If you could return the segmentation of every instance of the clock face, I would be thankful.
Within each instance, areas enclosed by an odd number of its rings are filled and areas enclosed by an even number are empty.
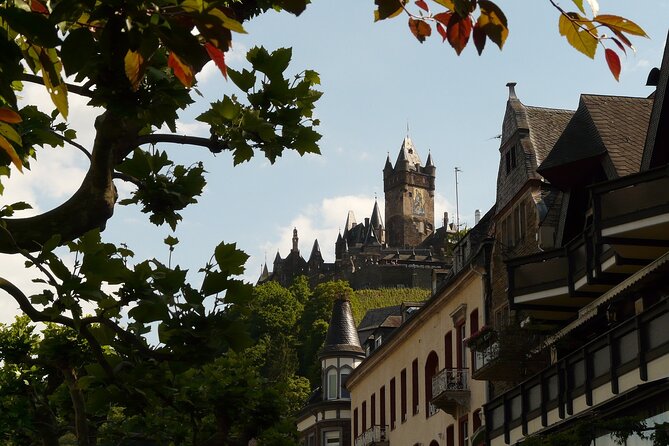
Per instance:
[[[420,189],[414,189],[413,194],[414,198],[413,199],[413,214],[416,215],[421,215],[421,216],[425,215],[425,202],[424,191]]]

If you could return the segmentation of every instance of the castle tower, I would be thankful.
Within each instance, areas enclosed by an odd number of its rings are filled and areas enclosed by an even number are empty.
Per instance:
[[[386,235],[386,241],[389,247],[415,247],[434,232],[434,197],[436,170],[430,153],[424,167],[411,140],[407,135],[404,139],[394,168],[388,156],[383,172],[384,180]]]

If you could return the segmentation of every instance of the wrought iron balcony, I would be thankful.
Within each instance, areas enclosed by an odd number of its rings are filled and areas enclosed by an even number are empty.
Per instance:
[[[454,416],[455,416],[458,405],[464,408],[469,408],[470,393],[469,380],[469,369],[459,369],[447,368],[442,370],[433,377],[432,382],[432,393],[433,397],[431,403],[435,406]]]
[[[540,333],[518,327],[507,326],[499,330],[482,330],[479,334],[472,337],[468,340],[468,345],[474,353],[474,361],[472,373],[472,378],[478,380],[509,381],[514,382],[536,373],[548,364],[547,352],[537,348],[540,344],[542,339]]]
[[[387,436],[387,426],[375,425],[365,431],[359,436],[354,440],[354,446],[388,446],[389,442]]]

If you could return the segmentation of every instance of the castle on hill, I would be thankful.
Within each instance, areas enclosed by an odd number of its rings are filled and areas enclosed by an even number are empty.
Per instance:
[[[436,168],[430,153],[424,165],[411,139],[407,136],[403,141],[394,165],[388,155],[383,171],[385,202],[385,225],[376,199],[370,216],[358,224],[353,211],[348,212],[343,232],[338,233],[335,244],[335,261],[331,263],[325,262],[321,253],[319,242],[315,240],[307,261],[300,253],[297,227],[293,231],[291,252],[284,259],[277,251],[271,271],[264,265],[258,283],[274,281],[288,287],[297,276],[306,275],[312,285],[331,280],[343,279],[348,281],[354,289],[405,287],[432,288],[435,280],[449,271],[452,264],[450,253],[450,236],[455,232],[445,213],[444,226],[435,230],[434,219],[434,199]]]

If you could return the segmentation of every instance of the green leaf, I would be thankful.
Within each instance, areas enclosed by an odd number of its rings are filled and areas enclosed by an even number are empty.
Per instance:
[[[375,0],[375,4],[378,8],[374,11],[375,17],[375,21],[383,20],[394,17],[398,15],[402,12],[403,8],[402,9],[403,2],[400,0]]]
[[[18,33],[23,35],[31,42],[40,46],[51,48],[56,47],[60,42],[57,34],[56,29],[44,15],[37,13],[30,12],[14,7],[4,7],[0,9],[0,17],[4,18],[12,29]]]
[[[69,31],[61,47],[61,58],[65,71],[66,75],[70,76],[81,71],[84,67],[92,61],[96,55],[96,44],[92,34],[87,28],[79,28]]]
[[[236,243],[229,244],[221,243],[215,248],[214,256],[217,262],[219,269],[223,272],[232,275],[242,274],[245,270],[244,265],[249,257],[246,253],[236,248]]]

